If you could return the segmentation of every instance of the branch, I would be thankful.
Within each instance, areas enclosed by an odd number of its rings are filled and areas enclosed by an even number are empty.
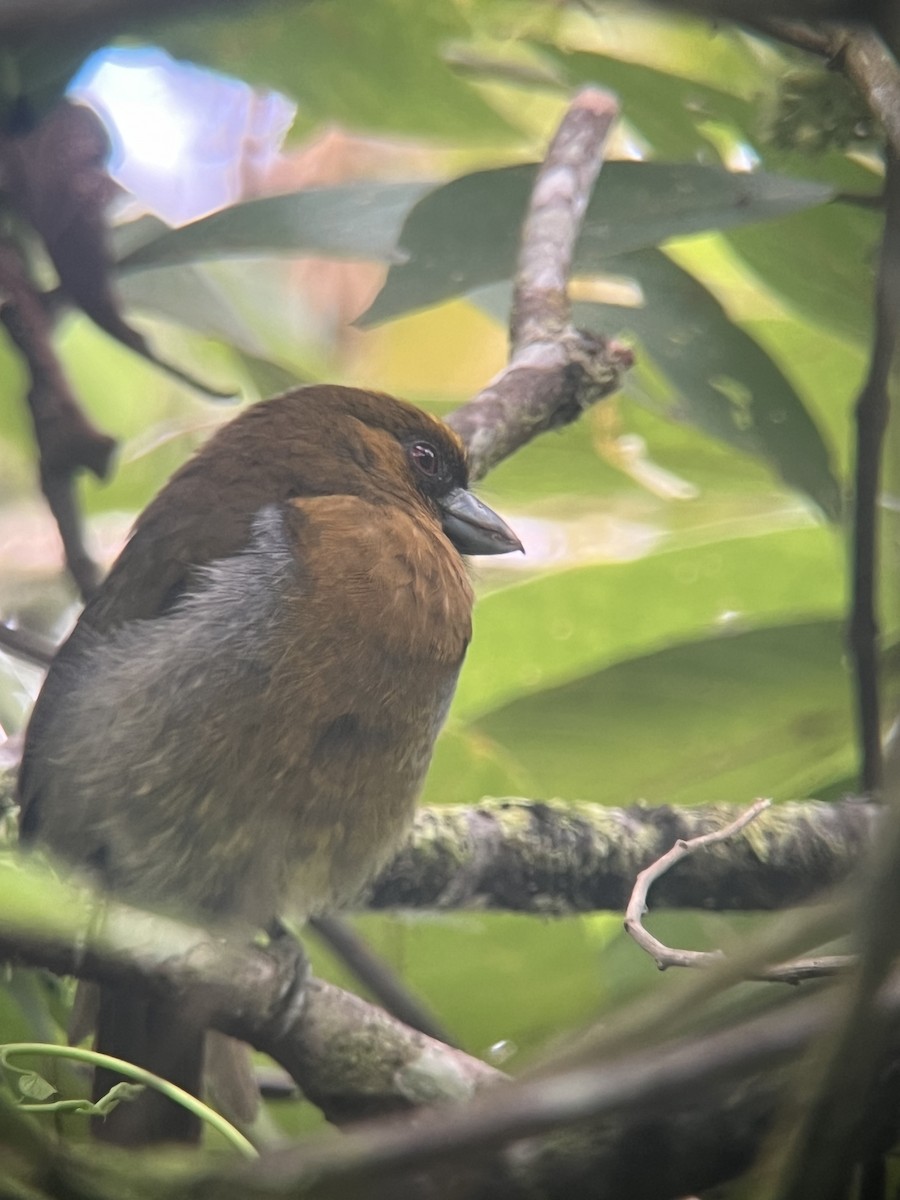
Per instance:
[[[750,1020],[610,1056],[584,1055],[574,1067],[546,1066],[540,1075],[507,1085],[494,1076],[489,1094],[466,1103],[423,1111],[412,1125],[406,1118],[358,1126],[343,1139],[308,1138],[301,1147],[269,1152],[249,1168],[213,1162],[181,1176],[150,1158],[141,1164],[149,1198],[164,1183],[169,1200],[248,1200],[271,1195],[366,1197],[409,1194],[413,1182],[443,1196],[450,1171],[455,1196],[473,1200],[554,1200],[589,1194],[595,1200],[667,1200],[732,1179],[750,1165],[784,1107],[789,1081],[783,1068],[807,1053],[813,1040],[829,1033],[839,1006],[834,992],[817,992]],[[207,966],[214,971],[222,997],[234,994],[236,958],[207,952],[192,936],[171,942],[172,923],[163,938],[168,958],[178,950],[182,985],[194,992]],[[243,999],[256,1012],[255,994],[260,996],[263,1027],[283,1021],[283,984],[270,957],[258,951],[241,956],[250,967]],[[456,1073],[434,1072],[428,1046],[409,1060],[397,1059],[389,1069],[421,1100],[432,1078],[456,1080],[465,1096],[491,1084],[491,1076],[467,1073],[465,1061]],[[71,1173],[86,1181],[108,1169],[106,1157],[67,1159],[64,1173],[40,1171],[41,1195],[71,1196]],[[146,957],[146,985],[158,986],[158,966],[143,952],[129,914],[130,942],[118,946],[105,965],[117,980],[140,977],[135,958]],[[315,1039],[339,1071],[359,1031],[359,1012],[342,1028],[322,1025]],[[328,1020],[332,1005],[348,999],[368,1018],[368,1006],[316,983],[308,996],[304,1021]],[[896,1037],[900,1005],[900,982],[895,977],[882,995],[880,1009]],[[887,1070],[871,1103],[894,1111],[897,1101],[897,1073]],[[82,966],[100,976],[100,958],[92,951]],[[46,965],[66,970],[66,958],[47,953]],[[868,1140],[883,1144],[885,1131],[874,1121]],[[635,1154],[635,1145],[644,1145],[651,1129],[653,1153]],[[16,1145],[31,1157],[42,1149],[19,1139]],[[158,941],[163,925],[137,931]],[[404,1108],[410,1104],[410,1091],[394,1086]],[[89,1186],[80,1194],[116,1194]],[[68,951],[69,966],[78,951]]]
[[[871,1116],[870,1099],[885,1071],[893,1045],[894,1025],[881,1003],[882,992],[892,974],[900,951],[900,928],[895,918],[900,902],[900,755],[894,750],[886,793],[890,807],[867,861],[854,914],[854,934],[859,953],[858,967],[843,997],[838,1019],[826,1045],[819,1048],[818,1067],[814,1072],[814,1089],[789,1155],[781,1196],[786,1200],[840,1200],[847,1195],[856,1165],[860,1162]]]
[[[677,842],[714,832],[734,818],[734,805],[608,807],[596,804],[511,798],[483,801],[477,805],[421,807],[406,844],[370,888],[361,906],[371,910],[426,909],[433,911],[498,910],[552,916],[625,909],[637,875]],[[800,905],[849,877],[872,842],[884,811],[877,805],[851,800],[839,803],[791,802],[776,804],[757,817],[748,835],[733,843],[710,846],[686,859],[655,884],[654,907],[716,911],[773,911]],[[0,811],[15,804],[15,770],[0,768]]]
[[[776,1068],[806,1052],[811,1038],[833,1026],[835,998],[821,993],[743,1024],[657,1045],[637,1027],[611,1047],[609,1036],[559,1065],[548,1064],[540,1076],[511,1086],[485,1064],[417,1034],[357,998],[316,980],[298,997],[294,957],[229,943],[202,931],[109,902],[101,912],[86,908],[82,895],[28,866],[7,861],[4,888],[15,889],[16,903],[0,912],[0,954],[11,960],[180,999],[188,997],[215,1027],[272,1055],[334,1122],[344,1123],[375,1114],[398,1113],[439,1100],[468,1101],[399,1121],[358,1129],[339,1143],[307,1140],[301,1148],[269,1154],[248,1173],[230,1167],[199,1176],[169,1197],[255,1197],[275,1191],[319,1195],[338,1184],[342,1196],[372,1196],[378,1177],[397,1185],[383,1194],[403,1193],[409,1171],[427,1170],[436,1188],[448,1170],[465,1200],[491,1196],[552,1200],[590,1186],[592,1196],[663,1200],[731,1178],[746,1168],[785,1100],[786,1081]],[[734,980],[716,971],[704,973],[694,1001],[682,994],[681,1017],[665,1025],[678,1035],[688,1006],[691,1013]],[[636,1131],[650,1120],[658,1147],[648,1163],[634,1153]],[[777,951],[777,940],[760,941],[746,953],[747,964]],[[900,1004],[900,988],[886,1011],[893,1029]],[[512,1148],[486,1157],[474,1154],[513,1142]],[[492,1095],[482,1104],[476,1094],[488,1086]],[[567,1129],[562,1141],[543,1137]]]
[[[869,373],[856,407],[857,433],[854,488],[852,603],[848,640],[854,666],[857,723],[862,754],[862,785],[867,792],[875,793],[883,783],[878,675],[878,629],[876,612],[878,505],[883,443],[889,411],[888,382],[896,347],[897,327],[900,316],[900,167],[900,65],[874,29],[852,29],[757,17],[747,22],[752,28],[795,46],[822,56],[844,71],[884,130],[887,141],[886,215],[875,296],[875,329]]]
[[[230,942],[203,930],[104,900],[101,918],[89,918],[84,895],[51,881],[43,885],[33,913],[26,910],[30,892],[26,888],[22,909],[0,915],[0,960],[40,967],[94,981],[190,1001],[192,1011],[202,1013],[207,1024],[270,1055],[294,1078],[307,1097],[335,1124],[403,1110],[428,1102],[465,1099],[482,1086],[504,1078],[495,1068],[406,1027],[382,1010],[328,983],[313,979],[304,990],[298,987],[296,955],[284,954],[281,938],[265,950]],[[59,888],[57,928],[45,933],[49,901],[45,889]],[[95,930],[85,945],[84,928]]]
[[[189,1193],[196,1200],[266,1193],[353,1197],[403,1194],[413,1178],[435,1184],[434,1164],[469,1164],[470,1172],[452,1194],[472,1198],[551,1200],[590,1195],[593,1200],[666,1200],[725,1182],[745,1170],[759,1152],[789,1092],[785,1066],[805,1055],[813,1039],[829,1033],[838,1007],[834,992],[819,992],[755,1018],[689,1037],[561,1070],[545,1068],[537,1077],[498,1087],[460,1107],[423,1113],[412,1128],[382,1121],[350,1132],[339,1144],[310,1141],[229,1172],[211,1174]],[[894,976],[879,1008],[891,1028],[895,1056],[900,1010],[900,981]],[[897,1074],[886,1071],[868,1111],[881,1104],[893,1111],[899,1098]],[[887,1144],[888,1131],[874,1122],[866,1137],[870,1147]],[[485,1154],[511,1143],[511,1148],[492,1156]]]
[[[481,802],[478,806],[444,806],[419,810],[410,840],[367,895],[368,908],[421,908],[451,910],[476,907],[554,915],[601,910],[624,910],[638,874],[680,839],[687,840],[715,831],[734,817],[734,806],[610,808],[599,805],[507,799]],[[654,901],[658,907],[689,907],[722,911],[782,909],[807,901],[825,888],[847,878],[871,842],[879,811],[876,806],[854,802],[830,804],[813,802],[777,804],[758,816],[751,831],[737,842],[712,846],[686,860],[657,884]]]
[[[575,329],[570,323],[571,309],[567,287],[573,252],[590,195],[602,162],[603,150],[619,109],[615,97],[597,89],[585,89],[575,98],[561,123],[536,177],[523,228],[519,264],[514,286],[510,332],[511,348],[509,365],[477,397],[448,416],[448,422],[468,445],[471,476],[475,481],[538,434],[574,421],[586,408],[617,389],[622,372],[633,363],[631,351],[621,345]]]
[[[415,997],[388,963],[373,951],[367,943],[346,920],[334,915],[322,915],[310,918],[307,924],[341,962],[393,1016],[406,1025],[448,1045],[457,1045],[424,1004]]]
[[[425,1176],[437,1194],[448,1166],[459,1197],[563,1198],[576,1186],[597,1197],[661,1200],[727,1179],[745,1168],[784,1100],[785,1080],[776,1068],[804,1053],[812,1037],[831,1027],[835,997],[820,993],[752,1020],[658,1044],[645,1037],[620,1046],[592,1045],[571,1065],[548,1064],[539,1075],[511,1085],[485,1064],[413,1032],[362,1001],[318,980],[297,996],[294,957],[233,944],[204,931],[108,902],[100,913],[86,905],[84,895],[28,865],[7,863],[4,886],[16,888],[17,903],[0,913],[0,954],[11,960],[164,995],[171,1001],[189,996],[217,1028],[274,1056],[333,1121],[343,1123],[388,1112],[401,1118],[358,1127],[342,1140],[311,1138],[298,1148],[268,1153],[247,1172],[231,1163],[181,1177],[165,1176],[169,1197],[253,1197],[277,1193],[334,1194],[371,1197],[379,1179],[401,1183],[383,1194],[405,1194],[410,1169]],[[635,1136],[651,1120],[656,1148],[650,1162],[634,1154]],[[91,1173],[94,1159],[69,1160],[58,1181],[61,1190],[75,1171]],[[893,1028],[900,1005],[900,992],[894,987],[885,1010]],[[558,1130],[568,1130],[563,1139],[531,1140]],[[409,1121],[408,1110],[441,1102]],[[510,1150],[485,1156],[474,1152],[499,1149],[512,1141]],[[149,1179],[164,1168],[147,1159]]]

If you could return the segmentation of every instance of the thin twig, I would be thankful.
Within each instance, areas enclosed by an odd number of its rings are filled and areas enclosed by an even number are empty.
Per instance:
[[[101,573],[84,546],[80,517],[74,491],[74,473],[83,466],[102,478],[108,469],[115,444],[114,440],[95,429],[82,411],[70,387],[53,348],[49,320],[16,248],[7,241],[0,244],[0,281],[9,300],[0,308],[0,319],[25,360],[31,377],[28,399],[40,456],[41,485],[59,528],[68,567],[83,597],[87,599],[98,585]]]
[[[725,957],[721,951],[704,952],[688,950],[674,950],[657,939],[644,927],[643,916],[648,910],[647,897],[652,884],[679,862],[699,849],[728,840],[743,829],[772,803],[766,799],[760,799],[741,815],[724,828],[689,839],[678,839],[671,849],[638,874],[627,906],[624,924],[627,932],[654,960],[661,971],[673,966],[690,967],[711,965]]]
[[[618,114],[618,103],[611,94],[591,87],[576,96],[563,119],[537,175],[525,221],[512,303],[510,364],[472,400],[447,418],[468,446],[471,477],[476,480],[539,433],[571,422],[592,404],[618,388],[622,373],[634,362],[630,349],[571,327],[567,286],[574,248],[611,128]]]
[[[412,1028],[448,1045],[456,1045],[433,1015],[409,990],[381,957],[375,953],[367,943],[347,921],[331,914],[311,918],[308,924],[358,980],[368,989],[390,1014]]]
[[[625,930],[654,960],[660,970],[676,967],[708,967],[724,959],[722,951],[699,951],[671,948],[649,933],[643,923],[643,916],[648,911],[647,898],[651,886],[675,865],[699,849],[723,842],[734,837],[772,804],[769,800],[761,799],[724,828],[689,839],[679,839],[670,850],[638,874],[626,911]],[[752,973],[748,978],[760,981],[796,984],[809,979],[830,976],[847,971],[854,965],[854,958],[845,954],[794,960]]]
[[[878,509],[883,446],[890,407],[889,382],[896,350],[900,312],[900,157],[889,149],[887,160],[885,225],[875,290],[875,328],[868,375],[856,405],[856,451],[853,524],[852,603],[848,634],[855,670],[857,718],[862,754],[862,786],[871,794],[881,787],[883,774],[879,690],[877,597],[878,539]]]
[[[852,565],[852,604],[847,640],[854,665],[857,724],[862,760],[862,787],[871,794],[879,790],[883,776],[878,672],[877,570],[878,500],[883,442],[890,407],[888,385],[900,318],[900,184],[897,179],[900,154],[900,64],[877,32],[872,28],[816,24],[763,16],[744,22],[760,32],[824,57],[849,78],[886,135],[885,225],[875,292],[875,329],[868,376],[856,406],[857,437],[855,466]]]

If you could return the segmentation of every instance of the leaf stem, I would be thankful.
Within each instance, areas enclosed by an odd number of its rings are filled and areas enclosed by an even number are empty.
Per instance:
[[[119,1058],[89,1049],[45,1043],[20,1042],[0,1044],[0,1063],[6,1064],[9,1057],[30,1054],[69,1059],[111,1069],[141,1084],[154,1088],[171,1100],[182,1105],[219,1132],[231,1145],[247,1158],[258,1158],[258,1152],[244,1135],[214,1110],[183,1089],[153,1073]]]

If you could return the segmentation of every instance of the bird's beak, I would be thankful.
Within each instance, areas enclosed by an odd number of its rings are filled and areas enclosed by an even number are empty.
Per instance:
[[[444,533],[462,555],[492,555],[524,550],[519,538],[498,515],[468,491],[462,488],[455,488],[438,502]]]

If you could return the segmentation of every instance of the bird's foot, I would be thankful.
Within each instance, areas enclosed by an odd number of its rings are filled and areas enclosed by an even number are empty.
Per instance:
[[[293,931],[279,919],[275,919],[267,929],[269,940],[267,952],[276,962],[282,986],[279,992],[277,1011],[273,1016],[273,1031],[277,1037],[282,1038],[303,1015],[306,999],[307,988],[311,975],[310,961],[302,943]]]

